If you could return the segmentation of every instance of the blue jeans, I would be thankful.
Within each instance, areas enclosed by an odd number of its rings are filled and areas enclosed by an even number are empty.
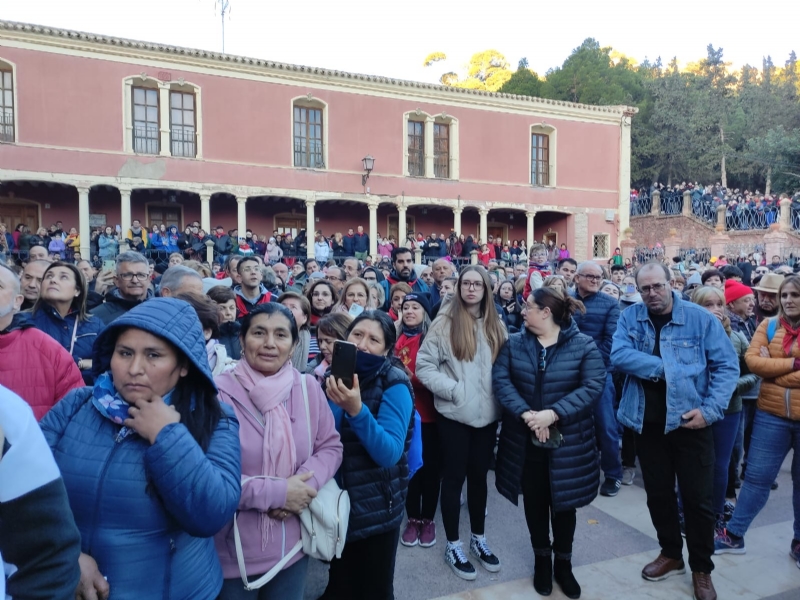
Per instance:
[[[619,444],[620,440],[618,425],[614,410],[615,399],[616,395],[611,373],[608,373],[605,386],[601,397],[594,403],[593,408],[597,445],[600,452],[600,465],[606,478],[622,480],[622,467]]]
[[[767,502],[771,485],[775,480],[782,464],[790,449],[794,450],[792,466],[794,523],[794,539],[800,539],[800,456],[800,422],[778,417],[757,408],[754,421],[749,451],[747,474],[742,486],[734,515],[728,525],[728,531],[737,536],[744,536],[752,522]]]
[[[300,560],[283,570],[258,590],[246,591],[240,578],[224,580],[222,589],[217,600],[303,600],[304,594],[306,577],[309,561],[308,556],[303,556]],[[262,574],[247,578],[251,581],[258,579]]]
[[[716,515],[723,515],[725,497],[728,481],[729,466],[734,445],[738,433],[741,412],[724,415],[723,419],[715,422],[711,425],[714,441],[715,460],[714,469],[713,506]]]

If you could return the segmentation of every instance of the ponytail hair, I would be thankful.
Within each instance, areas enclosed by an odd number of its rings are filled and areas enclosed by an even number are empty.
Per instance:
[[[565,325],[569,323],[576,312],[586,313],[585,305],[579,300],[568,294],[565,294],[561,289],[552,287],[543,287],[535,290],[530,294],[534,302],[540,309],[549,308],[555,322],[560,325]]]

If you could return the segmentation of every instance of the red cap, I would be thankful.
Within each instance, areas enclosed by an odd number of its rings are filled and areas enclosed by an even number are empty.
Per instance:
[[[748,295],[754,295],[753,289],[737,281],[730,279],[725,282],[725,297],[726,305]]]

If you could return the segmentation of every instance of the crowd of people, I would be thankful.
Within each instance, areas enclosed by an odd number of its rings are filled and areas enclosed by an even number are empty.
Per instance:
[[[648,189],[631,189],[631,216],[651,214],[653,193],[658,190],[660,197],[660,215],[678,215],[682,213],[685,193],[690,192],[691,211],[693,215],[714,227],[717,223],[718,206],[725,206],[725,229],[731,231],[737,231],[757,229],[768,229],[771,224],[778,222],[780,210],[780,200],[785,197],[791,198],[791,223],[794,230],[800,229],[800,192],[793,195],[772,193],[726,188],[718,182],[713,185],[704,185],[685,181],[673,186],[666,186],[662,183],[655,183]]]
[[[711,578],[714,553],[744,554],[747,529],[766,502],[787,452],[800,449],[800,278],[777,257],[767,266],[719,259],[707,266],[679,258],[627,264],[618,248],[607,265],[570,258],[566,249],[535,243],[518,262],[495,255],[475,265],[455,261],[446,238],[420,265],[409,246],[392,247],[388,267],[371,265],[362,240],[344,258],[228,252],[218,271],[172,247],[163,273],[140,251],[127,249],[100,263],[50,252],[0,262],[0,425],[4,439],[0,478],[0,544],[10,597],[80,598],[302,599],[310,557],[304,552],[302,516],[331,481],[348,493],[350,507],[344,549],[331,559],[324,599],[394,599],[394,572],[398,546],[429,548],[437,544],[435,513],[441,510],[445,562],[457,577],[470,581],[501,570],[502,540],[493,539],[486,509],[490,468],[499,493],[516,505],[521,495],[534,559],[532,588],[545,597],[557,584],[569,599],[583,592],[572,570],[577,511],[602,495],[613,499],[641,473],[661,553],[642,569],[642,577],[655,582],[685,571],[682,535],[686,537],[694,596],[701,600],[717,598]],[[338,341],[352,343],[356,353],[352,381],[333,376]],[[795,525],[790,553],[800,568],[800,473],[794,473]],[[467,502],[470,539],[460,540],[460,505]]]

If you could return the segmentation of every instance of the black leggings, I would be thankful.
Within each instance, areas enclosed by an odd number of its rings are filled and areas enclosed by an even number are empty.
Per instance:
[[[480,428],[471,427],[438,415],[437,422],[441,444],[442,487],[441,492],[441,513],[448,542],[457,542],[459,537],[460,495],[465,479],[467,483],[467,499],[472,534],[484,535],[485,513],[487,501],[487,475],[490,465],[496,440],[497,423],[493,423]]]
[[[441,479],[440,456],[441,452],[438,428],[436,422],[428,423],[423,422],[421,429],[423,466],[417,471],[409,482],[406,504],[406,511],[409,519],[420,519],[433,520],[439,500]]]
[[[346,543],[340,559],[333,559],[330,564],[328,585],[323,595],[319,600],[394,600],[394,589],[393,585],[396,555],[399,538],[399,526],[387,532],[371,536],[358,541]]]
[[[570,509],[556,512],[552,508],[552,498],[550,482],[549,461],[525,460],[522,479],[522,490],[525,514],[534,553],[549,556],[551,551],[550,536],[550,526],[552,522],[553,540],[552,548],[557,558],[571,559],[574,535],[576,528],[576,509]]]

